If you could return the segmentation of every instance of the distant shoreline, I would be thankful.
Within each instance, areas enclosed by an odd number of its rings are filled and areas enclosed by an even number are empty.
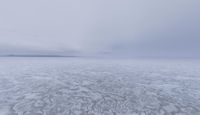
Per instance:
[[[70,55],[72,56],[59,55],[0,55],[0,57],[80,57],[78,56],[74,56]]]

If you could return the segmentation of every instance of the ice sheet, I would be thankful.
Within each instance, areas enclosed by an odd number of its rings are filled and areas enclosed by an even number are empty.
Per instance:
[[[0,58],[0,115],[177,115],[200,115],[200,61],[196,60],[147,60],[99,59],[64,58]]]

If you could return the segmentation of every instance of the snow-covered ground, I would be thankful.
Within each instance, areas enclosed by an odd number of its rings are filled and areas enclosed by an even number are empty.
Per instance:
[[[0,58],[0,115],[200,115],[200,61],[196,60],[147,60],[99,59],[62,58]]]

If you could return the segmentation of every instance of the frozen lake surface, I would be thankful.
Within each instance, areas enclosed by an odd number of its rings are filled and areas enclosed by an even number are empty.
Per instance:
[[[91,59],[69,58],[0,58],[0,115],[200,115],[200,61],[196,60],[124,60],[120,59],[116,60],[106,59]]]

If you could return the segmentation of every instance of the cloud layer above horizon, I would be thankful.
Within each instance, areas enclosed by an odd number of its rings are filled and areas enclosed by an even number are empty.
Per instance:
[[[108,55],[117,56],[122,55],[126,56],[165,57],[199,57],[200,55],[200,6],[200,1],[196,0],[166,0],[162,1],[158,0],[80,0],[34,0],[30,1],[26,0],[0,0],[0,54],[41,54],[39,53],[67,55],[73,53],[80,55]]]

